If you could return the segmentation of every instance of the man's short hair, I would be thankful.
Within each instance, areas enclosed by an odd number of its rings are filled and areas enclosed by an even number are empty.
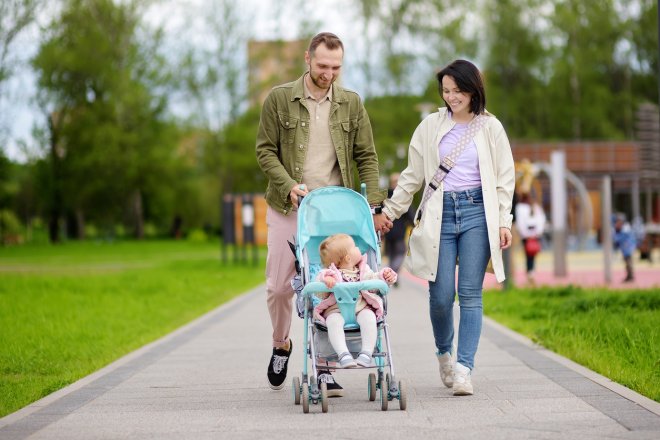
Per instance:
[[[335,34],[328,32],[322,32],[313,37],[309,44],[308,51],[310,58],[313,55],[316,49],[320,44],[324,44],[329,50],[333,50],[339,48],[344,52],[344,47],[342,41]]]

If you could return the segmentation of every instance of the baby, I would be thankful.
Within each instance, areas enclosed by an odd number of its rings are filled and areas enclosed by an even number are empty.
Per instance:
[[[371,366],[373,350],[376,342],[377,334],[377,319],[383,315],[383,302],[381,296],[368,291],[361,291],[355,309],[356,319],[361,331],[361,350],[356,360],[351,355],[347,347],[344,331],[345,322],[340,312],[334,295],[330,293],[318,294],[323,300],[314,308],[314,317],[324,323],[328,330],[329,341],[339,357],[339,363],[342,368],[353,368],[359,365],[364,367]],[[320,255],[322,263],[325,268],[318,273],[317,280],[325,283],[328,288],[332,288],[338,282],[355,282],[364,280],[381,279],[391,285],[397,281],[397,275],[391,268],[386,268],[375,274],[367,264],[367,255],[362,255],[351,236],[346,234],[335,234],[325,239],[320,245]]]

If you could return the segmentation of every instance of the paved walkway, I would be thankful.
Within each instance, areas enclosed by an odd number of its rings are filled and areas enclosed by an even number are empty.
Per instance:
[[[329,413],[321,414],[320,405],[312,405],[311,414],[303,414],[301,406],[294,406],[289,385],[278,393],[267,388],[265,381],[270,326],[264,300],[263,286],[210,313],[187,326],[123,358],[100,371],[16,413],[0,419],[0,439],[309,439],[320,435],[334,438],[422,439],[426,438],[509,439],[660,439],[660,405],[539,347],[518,335],[486,319],[473,379],[475,396],[455,397],[440,384],[427,309],[425,288],[405,278],[390,297],[389,316],[393,354],[398,375],[408,385],[408,410],[401,412],[393,401],[388,412],[380,411],[379,403],[367,401],[367,372],[363,370],[341,371],[335,375],[346,390],[345,397],[331,399]],[[302,321],[294,317],[293,336],[296,347],[290,366],[290,378],[302,372],[301,347]]]

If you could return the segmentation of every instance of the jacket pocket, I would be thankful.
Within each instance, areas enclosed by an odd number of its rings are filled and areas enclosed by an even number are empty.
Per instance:
[[[345,146],[350,150],[352,150],[357,132],[357,120],[350,120],[341,123],[342,130],[344,137]]]
[[[295,139],[295,134],[298,123],[298,120],[287,115],[280,114],[279,118],[281,129],[281,135],[280,140],[283,145],[289,145],[294,143]]]

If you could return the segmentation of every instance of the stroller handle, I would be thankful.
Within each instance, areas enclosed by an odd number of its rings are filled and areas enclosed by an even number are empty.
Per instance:
[[[330,292],[337,293],[341,292],[347,296],[352,296],[353,291],[357,295],[358,292],[362,290],[378,290],[382,296],[387,296],[390,287],[383,280],[365,280],[365,281],[337,283],[333,288],[329,288],[322,282],[311,282],[306,285],[302,291],[303,295],[308,295],[310,296],[319,293]]]

